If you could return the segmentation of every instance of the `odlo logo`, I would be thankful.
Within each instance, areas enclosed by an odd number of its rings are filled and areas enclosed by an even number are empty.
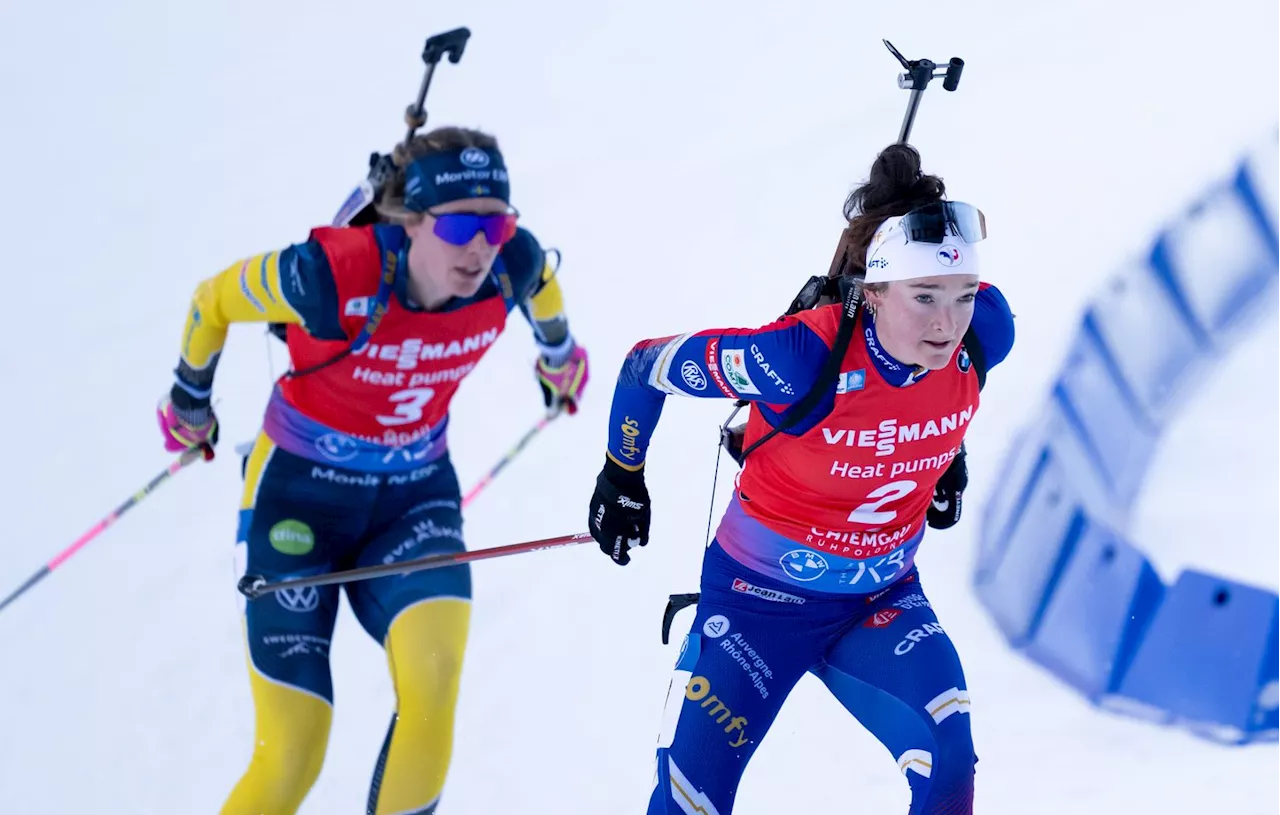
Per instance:
[[[285,520],[277,523],[270,529],[268,537],[272,548],[286,555],[304,555],[308,553],[314,548],[315,540],[314,534],[308,525],[296,520]]]
[[[717,724],[723,725],[725,734],[733,734],[737,731],[736,736],[731,736],[728,742],[729,746],[737,748],[746,744],[749,740],[745,733],[744,727],[748,722],[747,718],[733,715],[730,709],[711,692],[711,682],[704,676],[692,676],[686,688],[685,695],[687,700],[700,703],[700,707],[706,710],[708,715],[716,720]]]

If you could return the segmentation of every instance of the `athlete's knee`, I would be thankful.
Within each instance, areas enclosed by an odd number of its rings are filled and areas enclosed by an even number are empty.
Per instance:
[[[962,732],[958,727],[952,735],[940,739],[937,760],[937,773],[934,784],[940,807],[935,812],[950,814],[972,811],[968,809],[956,809],[953,804],[947,804],[960,797],[966,797],[971,803],[976,762],[976,757],[968,728],[964,727]]]
[[[709,779],[701,779],[695,776],[697,772],[704,769],[703,763],[695,759],[682,768],[669,749],[658,749],[656,783],[651,795],[646,815],[682,815],[686,813],[728,813],[734,804],[732,792],[727,793],[718,801],[713,800],[707,789]]]
[[[459,598],[437,598],[412,605],[404,610],[392,621],[388,636],[387,647],[401,713],[405,713],[405,707],[420,704],[437,704],[447,698],[451,704],[456,695],[469,630],[470,602]]]
[[[976,758],[973,746],[966,708],[963,715],[953,714],[934,729],[934,740],[931,748],[916,755],[916,763],[911,767],[903,767],[910,780],[912,775],[909,770],[915,769],[918,778],[912,779],[913,795],[911,815],[968,815],[972,812]]]
[[[253,754],[248,768],[228,799],[222,811],[223,815],[244,815],[267,812],[290,814],[296,811],[319,776],[326,751],[332,716],[331,706],[324,700],[300,689],[278,683],[255,671],[251,675],[256,717]]]
[[[289,815],[297,810],[319,776],[326,750],[327,731],[322,734],[300,735],[297,739],[281,738],[261,739],[257,742],[249,765],[222,811],[222,815],[256,815],[267,812]]]
[[[392,620],[385,644],[397,699],[397,715],[383,748],[370,795],[369,811],[376,813],[433,813],[440,798],[451,760],[455,709],[470,617],[470,602],[459,598],[438,598],[409,605]]]

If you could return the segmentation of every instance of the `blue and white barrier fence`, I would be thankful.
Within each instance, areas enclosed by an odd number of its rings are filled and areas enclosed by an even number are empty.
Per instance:
[[[1132,508],[1164,431],[1214,358],[1228,352],[1260,317],[1276,312],[1280,254],[1277,232],[1278,140],[1271,138],[1241,161],[1233,175],[1212,188],[1155,237],[1148,254],[1120,269],[1085,309],[1067,357],[1039,416],[1020,432],[1003,464],[999,489],[983,511],[974,583],[979,598],[1009,643],[1101,707],[1187,728],[1201,736],[1233,745],[1278,739],[1277,632],[1280,598],[1272,591],[1188,568],[1170,585],[1164,585],[1146,555],[1125,538]],[[1219,546],[1232,545],[1225,531]]]

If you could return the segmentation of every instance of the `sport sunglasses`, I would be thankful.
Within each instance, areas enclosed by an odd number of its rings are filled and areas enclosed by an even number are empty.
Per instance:
[[[512,212],[485,214],[460,212],[434,215],[435,221],[432,232],[439,238],[453,245],[464,246],[470,242],[478,232],[483,231],[486,240],[490,246],[500,246],[514,238],[517,229],[518,213]]]
[[[981,210],[967,203],[949,201],[932,203],[913,210],[902,216],[900,226],[908,242],[939,244],[944,243],[948,235],[948,228],[969,243],[975,243],[987,237],[985,217]]]

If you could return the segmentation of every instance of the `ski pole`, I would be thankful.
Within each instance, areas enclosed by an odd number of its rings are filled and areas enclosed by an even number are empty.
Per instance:
[[[499,461],[496,465],[471,488],[463,498],[462,503],[463,508],[467,507],[477,495],[487,487],[494,479],[521,451],[529,442],[553,420],[559,415],[559,409],[553,413],[549,413],[542,418],[531,428],[516,443]]]
[[[0,603],[0,611],[68,560],[90,541],[114,523],[119,517],[146,497],[160,485],[188,465],[199,459],[212,460],[214,451],[206,444],[186,450],[164,470],[152,479],[149,483],[97,523],[66,549],[60,553],[34,574]]]
[[[445,567],[539,550],[575,545],[592,540],[592,536],[586,532],[478,550],[452,553],[441,553],[399,563],[383,564],[317,575],[270,582],[260,575],[245,575],[238,583],[238,590],[250,599],[256,599],[270,592],[362,580]]]

